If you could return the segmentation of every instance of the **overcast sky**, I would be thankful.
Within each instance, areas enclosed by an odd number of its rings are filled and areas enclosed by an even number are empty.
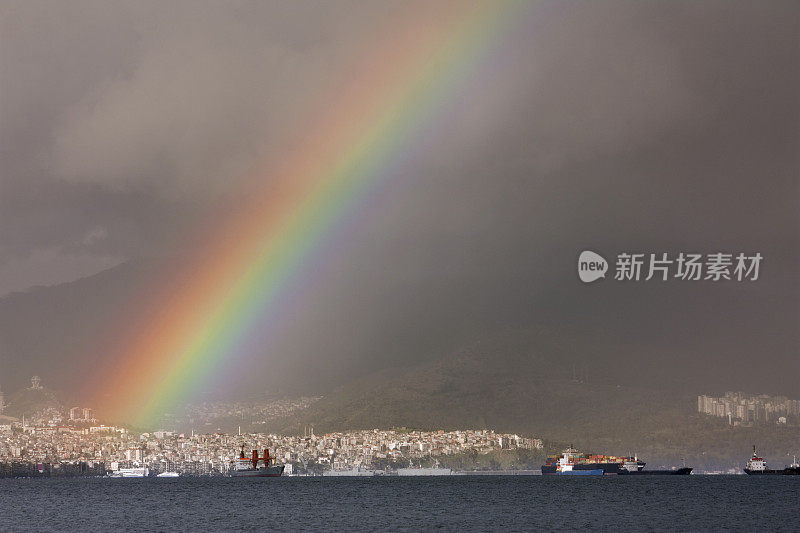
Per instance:
[[[476,324],[518,325],[548,315],[578,328],[593,325],[665,348],[671,341],[661,328],[670,327],[696,351],[726,351],[739,366],[758,349],[770,350],[776,364],[798,375],[799,251],[800,11],[796,2],[568,2],[537,5],[510,35],[489,83],[464,91],[448,126],[370,201],[352,214],[346,246],[328,251],[299,315],[306,322],[344,332],[341,352],[374,351],[392,339],[419,350],[432,349],[437,333],[476,329]],[[126,261],[170,254],[256,160],[284,147],[299,116],[310,106],[332,105],[345,68],[368,47],[377,26],[390,23],[399,8],[390,2],[0,1],[0,293],[77,279]],[[672,282],[659,286],[579,285],[574,260],[585,247],[613,255],[620,251],[760,252],[765,256],[762,279],[750,285],[694,286]],[[299,333],[281,339],[285,350],[313,351],[332,342]],[[329,311],[349,308],[346,326]],[[747,338],[718,342],[745,327]]]
[[[2,161],[2,217],[0,241],[0,292],[69,280],[140,255],[160,253],[167,227],[174,228],[202,211],[255,161],[286,128],[303,106],[326,95],[318,93],[354,52],[355,41],[392,10],[389,4],[375,14],[369,3],[219,2],[3,2],[0,58]]]

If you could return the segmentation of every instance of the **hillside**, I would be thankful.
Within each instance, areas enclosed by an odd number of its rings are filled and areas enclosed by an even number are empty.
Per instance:
[[[800,453],[800,427],[732,428],[722,421],[695,413],[697,396],[638,388],[627,384],[590,383],[548,376],[547,366],[540,366],[541,360],[535,357],[526,358],[510,353],[489,353],[476,347],[430,363],[405,370],[387,370],[373,374],[340,388],[313,405],[301,416],[276,421],[271,429],[282,432],[301,433],[306,425],[312,425],[318,433],[337,430],[408,426],[423,429],[485,428],[542,437],[554,441],[569,442],[586,449],[618,454],[638,453],[653,466],[679,463],[683,459],[698,468],[728,468],[739,464],[747,458],[751,445],[757,443],[764,454],[779,462],[788,453]]]
[[[141,281],[147,274],[148,268],[140,264],[125,264],[70,283],[46,287],[35,287],[23,292],[13,293],[0,298],[0,387],[6,391],[15,391],[27,386],[32,375],[40,375],[48,388],[62,392],[67,398],[79,391],[88,371],[97,368],[104,354],[97,349],[98,332],[105,332],[123,316]]]
[[[186,400],[236,400],[238,395],[263,393],[292,396],[323,396],[356,380],[368,389],[370,379],[382,383],[410,371],[419,373],[409,380],[412,392],[426,384],[442,392],[454,380],[462,383],[465,394],[490,395],[470,416],[489,405],[504,405],[498,395],[513,394],[513,399],[533,393],[519,384],[512,392],[504,390],[504,381],[525,379],[539,389],[554,381],[570,382],[574,374],[589,384],[628,387],[657,388],[689,396],[743,389],[798,397],[796,366],[783,363],[797,344],[784,332],[796,330],[794,316],[781,314],[769,328],[748,321],[752,313],[739,289],[725,294],[724,314],[716,313],[717,303],[692,306],[686,313],[667,314],[654,325],[638,319],[659,312],[649,306],[654,301],[685,301],[693,290],[687,286],[648,285],[637,305],[607,313],[606,289],[571,286],[555,294],[534,296],[516,287],[482,286],[447,285],[447,276],[428,281],[447,288],[431,292],[431,286],[408,278],[386,286],[380,277],[366,279],[357,272],[343,269],[337,275],[353,277],[352,283],[370,283],[357,291],[338,289],[338,282],[318,287],[301,306],[263,317],[240,340],[236,348],[219,356],[249,367],[233,380],[210,380],[197,387],[200,396]],[[0,297],[0,388],[8,393],[24,388],[34,373],[69,403],[80,403],[118,362],[132,331],[143,336],[150,316],[171,301],[172,291],[162,289],[163,275],[172,258],[158,258],[127,263],[83,279],[55,286],[34,288]],[[765,370],[753,375],[748,364],[730,364],[749,359],[757,353]],[[452,361],[438,369],[443,353],[464,357],[465,369]],[[490,303],[472,300],[479,289],[493,295]],[[475,363],[480,367],[481,377],[464,374]],[[570,397],[562,401],[579,405],[581,401]],[[398,394],[400,403],[413,401]],[[556,389],[547,397],[559,397]]]
[[[63,406],[54,392],[47,389],[35,389],[25,388],[12,395],[8,399],[4,414],[11,417],[20,418],[24,415],[28,416],[42,411],[48,408],[54,408],[60,410]]]

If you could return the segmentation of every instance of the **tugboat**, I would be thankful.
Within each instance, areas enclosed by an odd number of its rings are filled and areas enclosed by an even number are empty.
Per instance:
[[[631,457],[623,458],[624,460],[620,467],[618,474],[621,475],[690,475],[693,469],[694,468],[685,466],[685,461],[683,467],[674,467],[670,469],[654,470],[644,470],[646,463],[635,457]]]
[[[277,477],[281,476],[284,470],[285,466],[275,464],[275,458],[270,456],[268,449],[265,449],[263,457],[259,457],[258,450],[252,450],[252,457],[245,457],[244,446],[242,444],[239,457],[233,461],[231,461],[229,473],[230,477]]]
[[[793,464],[781,470],[772,469],[768,469],[765,460],[757,455],[755,444],[753,447],[753,454],[743,470],[747,475],[800,475],[800,467],[795,457]]]

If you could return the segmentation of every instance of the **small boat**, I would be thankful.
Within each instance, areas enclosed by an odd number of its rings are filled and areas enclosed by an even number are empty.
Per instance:
[[[146,467],[140,467],[138,468],[121,468],[108,474],[108,477],[113,478],[144,478],[149,476],[149,469]]]

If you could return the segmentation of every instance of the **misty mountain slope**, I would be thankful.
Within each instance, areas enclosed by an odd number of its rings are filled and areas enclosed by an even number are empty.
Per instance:
[[[27,386],[31,375],[40,375],[46,388],[56,391],[66,399],[81,393],[87,378],[94,378],[109,354],[103,350],[114,349],[114,336],[123,332],[126,321],[136,318],[132,312],[152,290],[152,279],[158,279],[159,265],[157,261],[130,262],[82,279],[54,286],[38,287],[0,297],[0,387],[10,394]],[[379,358],[370,347],[355,354],[345,349],[320,355],[312,351],[308,353],[258,354],[273,366],[261,372],[256,367],[254,372],[260,376],[255,381],[262,389],[266,381],[268,387],[310,388],[310,392],[326,392],[372,370],[378,370],[398,364],[398,359]],[[529,342],[531,336],[499,336],[519,345],[508,353],[525,352],[524,343]],[[486,325],[483,330],[474,332],[477,338],[498,337],[492,325]],[[559,337],[572,338],[562,332],[553,336],[551,353],[557,355],[566,351],[557,347]],[[332,371],[311,373],[308,369],[321,366]],[[567,342],[570,350],[575,351],[575,340]],[[462,342],[452,339],[445,346]],[[280,372],[273,372],[273,367],[281,368]]]
[[[91,343],[97,340],[99,335],[118,323],[134,297],[141,281],[150,271],[143,263],[128,263],[73,282],[46,287],[36,287],[24,292],[12,293],[0,298],[0,385],[5,390],[11,392],[27,386],[32,375],[39,375],[48,389],[65,392],[67,397],[79,390],[82,382],[97,365],[103,354],[96,351]]]
[[[507,372],[545,372],[568,379],[574,368],[579,374],[589,373],[595,378],[622,373],[628,367],[617,344],[600,330],[588,330],[573,326],[534,326],[510,328],[499,323],[476,318],[469,328],[447,327],[441,323],[425,335],[417,334],[416,325],[435,320],[416,307],[394,310],[397,316],[363,338],[358,338],[358,331],[372,331],[373,324],[361,321],[364,315],[377,313],[361,307],[334,323],[339,329],[335,339],[325,332],[308,336],[308,327],[319,330],[322,317],[314,315],[299,323],[298,331],[285,336],[277,350],[264,349],[257,340],[252,343],[252,372],[238,383],[235,391],[214,389],[216,383],[207,384],[222,399],[266,389],[307,394],[324,394],[361,376],[386,369],[387,375],[432,359],[425,354],[447,353],[466,345],[479,352],[486,345],[494,352],[501,352]],[[153,279],[158,280],[163,265],[156,261],[139,261],[128,263],[73,282],[10,294],[0,298],[0,387],[9,394],[27,386],[32,375],[40,375],[46,388],[57,391],[66,400],[84,393],[86,380],[102,378],[97,375],[117,345],[116,337],[124,332],[127,321],[138,318],[137,312],[143,299],[170,296],[154,294]],[[472,364],[465,360],[463,370],[456,365],[434,372],[454,380]],[[411,315],[421,315],[406,324],[401,321]],[[375,301],[369,304],[384,308],[385,302]],[[593,360],[611,361],[603,365],[594,365]],[[482,372],[495,372],[490,366]],[[448,387],[446,378],[441,386]],[[313,338],[307,345],[303,340]]]
[[[711,365],[706,361],[727,354],[712,347],[701,353],[691,351],[692,344],[680,345],[682,337],[665,326],[660,337],[629,338],[606,324],[592,325],[545,316],[516,327],[483,319],[483,314],[467,323],[467,327],[448,329],[436,321],[427,336],[414,337],[418,323],[429,321],[424,309],[417,305],[397,313],[396,320],[379,320],[383,327],[372,336],[351,338],[350,331],[370,330],[373,324],[360,321],[367,310],[340,312],[350,329],[322,328],[312,320],[297,320],[298,332],[285,336],[286,349],[270,350],[252,342],[252,371],[231,386],[214,391],[218,398],[236,400],[255,391],[326,396],[329,401],[314,407],[320,427],[365,427],[393,425],[436,427],[492,426],[496,429],[552,433],[552,438],[570,438],[577,433],[563,428],[580,428],[580,435],[607,438],[617,428],[636,426],[671,405],[676,419],[693,414],[696,394],[720,393],[740,386],[730,373],[742,374],[748,367],[740,365]],[[8,395],[28,385],[31,374],[41,375],[44,385],[69,403],[84,390],[88,378],[103,379],[99,373],[120,329],[142,298],[149,296],[160,265],[153,260],[129,263],[71,283],[34,289],[0,298],[0,386]],[[748,392],[777,392],[751,383]],[[397,322],[408,315],[421,315],[409,323]],[[302,431],[302,423],[286,424],[286,428]],[[549,315],[552,309],[543,306],[538,315]],[[662,420],[652,420],[651,426],[657,430]],[[702,376],[715,375],[713,382]],[[305,346],[303,339],[314,338]]]
[[[272,430],[286,433],[301,433],[311,424],[317,433],[355,429],[406,427],[422,429],[488,429],[532,435],[606,453],[626,454],[636,452],[647,457],[652,464],[675,464],[684,458],[698,466],[731,468],[740,459],[744,461],[752,442],[758,442],[761,449],[777,458],[800,446],[800,430],[796,428],[731,428],[723,421],[695,413],[696,396],[627,385],[573,381],[561,372],[550,372],[554,360],[532,354],[523,355],[483,343],[431,362],[404,369],[385,370],[357,380],[332,392],[299,416],[273,422]]]
[[[603,429],[628,426],[634,421],[647,418],[648,408],[654,403],[675,399],[671,394],[615,385],[570,380],[568,369],[558,367],[558,355],[548,351],[543,355],[500,351],[503,347],[490,348],[487,342],[487,348],[475,347],[454,353],[435,361],[406,368],[387,369],[356,380],[335,390],[312,408],[303,421],[318,418],[317,427],[322,431],[332,428],[387,426],[408,426],[425,428],[488,427],[504,431],[532,432],[549,431],[551,438],[567,438],[571,436],[567,426],[579,425],[600,435]]]

